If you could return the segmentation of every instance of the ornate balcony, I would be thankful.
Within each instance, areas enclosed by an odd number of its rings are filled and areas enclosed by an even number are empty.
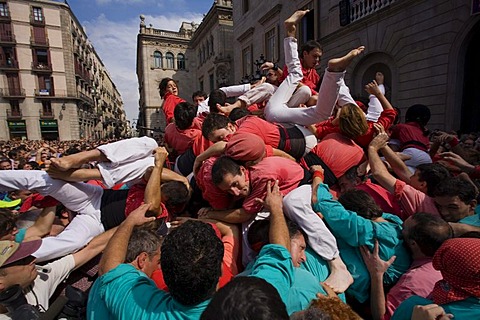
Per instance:
[[[377,11],[386,7],[395,2],[395,0],[350,0],[350,23],[361,19]]]
[[[36,37],[31,37],[30,39],[30,43],[32,46],[41,47],[48,47],[49,45],[49,39],[46,37],[42,39],[34,38]]]
[[[6,70],[10,71],[17,70],[19,69],[18,64],[19,63],[15,60],[10,58],[5,61],[2,61],[0,64],[0,70]]]
[[[54,119],[54,116],[53,111],[49,110],[51,111],[43,110],[39,110],[39,115],[40,119]]]
[[[42,73],[50,73],[52,72],[52,68],[51,64],[38,62],[32,62],[32,71]]]
[[[5,44],[16,44],[16,39],[14,34],[0,34],[0,43]]]

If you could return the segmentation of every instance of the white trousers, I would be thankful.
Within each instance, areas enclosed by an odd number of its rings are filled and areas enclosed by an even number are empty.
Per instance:
[[[374,95],[369,95],[369,100],[368,109],[367,113],[366,118],[368,121],[377,122],[379,117],[383,110],[383,108],[378,98]],[[383,84],[379,84],[378,86],[383,95],[385,95],[385,87]]]
[[[292,37],[284,38],[285,59],[289,72],[286,78],[272,96],[266,106],[265,111],[265,118],[271,122],[283,122],[294,123],[306,126],[326,120],[330,116],[338,98],[340,88],[343,80],[344,72],[330,72],[326,70],[320,89],[316,106],[305,108],[289,108],[288,103],[297,87],[298,83],[302,80],[303,76],[300,63],[298,56],[298,50],[297,40]]]
[[[65,230],[55,237],[48,237],[44,238],[40,247],[33,255],[41,262],[63,256],[81,248],[89,242],[95,236],[105,231],[101,221],[101,212],[100,210],[103,191],[102,187],[81,183],[70,183],[62,180],[52,179],[46,171],[28,170],[22,170],[12,171],[0,171],[0,190],[7,191],[23,189],[36,191],[45,196],[49,195],[53,197],[63,204],[69,209],[78,213],[76,217],[72,220]]]
[[[105,185],[110,188],[120,182],[127,183],[132,185],[140,181],[147,168],[154,165],[153,150],[159,146],[154,139],[147,137],[140,138],[132,138],[111,143],[97,147],[107,158],[111,162],[102,162],[98,164],[98,168],[102,176]]]
[[[339,256],[339,253],[335,237],[333,235],[324,223],[313,210],[311,204],[311,196],[312,194],[311,185],[303,185],[293,190],[285,196],[283,202],[284,212],[287,217],[298,224],[308,237],[308,243],[314,251],[324,259],[324,260],[329,261]]]

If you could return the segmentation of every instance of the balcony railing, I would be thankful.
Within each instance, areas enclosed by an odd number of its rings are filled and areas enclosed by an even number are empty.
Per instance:
[[[16,60],[10,59],[8,59],[5,61],[0,62],[0,70],[4,70],[5,69],[10,70],[14,70],[20,68],[18,67],[18,63]]]
[[[46,63],[32,62],[32,70],[35,72],[52,72],[52,68],[51,64]]]
[[[350,0],[350,23],[363,18],[377,11],[386,7],[395,2],[395,0]]]
[[[21,88],[0,88],[0,97],[8,99],[9,98],[17,98],[15,99],[21,98],[25,98],[25,89]]]
[[[30,40],[31,45],[34,46],[48,47],[49,45],[49,39],[46,37],[42,39],[34,38],[36,37],[31,37]]]
[[[3,43],[16,43],[16,39],[14,34],[0,34],[0,42]]]
[[[49,110],[48,111],[46,110],[39,110],[39,115],[40,119],[54,119],[54,116],[53,111]]]
[[[23,115],[21,110],[10,110],[8,109],[6,110],[7,114],[7,120],[18,120],[22,119]]]
[[[81,92],[78,92],[77,95],[77,97],[85,102],[86,102],[91,105],[95,104],[94,103],[93,99],[88,96],[85,94]]]

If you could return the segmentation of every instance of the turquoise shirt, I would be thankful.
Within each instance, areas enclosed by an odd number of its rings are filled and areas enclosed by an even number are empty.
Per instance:
[[[477,206],[475,212],[476,212],[474,215],[468,216],[458,221],[460,223],[468,224],[469,225],[473,226],[480,227],[480,209],[478,213],[477,210],[480,206]]]
[[[87,319],[97,319],[101,320],[110,319],[125,319],[129,320],[148,319],[199,319],[202,313],[208,304],[209,300],[204,301],[197,305],[193,306],[186,306],[177,302],[167,293],[157,288],[154,282],[150,279],[142,272],[136,269],[130,264],[121,264],[98,278],[95,282],[90,292],[87,307]]]
[[[375,240],[378,240],[379,246],[379,254],[382,259],[388,261],[394,254],[397,258],[384,275],[384,284],[389,285],[394,284],[400,277],[404,273],[409,269],[411,262],[411,258],[403,243],[401,231],[402,231],[402,220],[398,217],[392,214],[384,213],[381,217],[389,222],[375,222],[357,215],[357,213],[345,209],[338,201],[334,200],[329,191],[328,186],[324,184],[320,184],[317,192],[317,202],[313,207],[314,211],[322,213],[325,221],[336,238],[340,254],[348,269],[354,279],[354,283],[348,288],[346,292],[354,297],[361,303],[365,302],[370,296],[370,276],[368,270],[365,265],[358,246],[366,245],[372,252]]]
[[[454,315],[454,319],[480,319],[480,298],[471,297],[464,300],[453,302],[447,304],[441,305],[447,314],[449,313]],[[413,310],[416,305],[426,305],[433,304],[434,302],[419,296],[412,296],[400,304],[398,308],[395,311],[391,319],[392,320],[410,320],[412,315]]]
[[[264,265],[269,265],[275,268],[279,266],[278,261],[279,258],[287,265],[276,271],[260,274],[257,272],[255,276],[262,278],[276,287],[277,291],[282,291],[281,297],[285,304],[289,315],[295,312],[306,309],[312,300],[316,298],[317,293],[327,294],[320,285],[320,281],[324,281],[329,276],[329,271],[327,263],[316,254],[311,248],[307,247],[306,254],[307,260],[298,268],[293,268],[293,273],[288,275],[286,281],[282,285],[280,281],[276,281],[277,275],[280,276],[280,280],[286,276],[282,273],[278,274],[279,270],[290,270],[290,265],[293,267],[293,263],[291,263],[291,255],[286,249],[281,246],[275,245],[268,245],[268,250],[263,251],[263,248],[256,260],[250,263],[246,268],[239,276],[253,276],[253,268],[259,265],[257,260],[262,259]],[[342,294],[338,296],[345,302],[345,295]],[[289,263],[285,259],[288,253]],[[293,276],[291,284],[288,278]],[[286,285],[289,292],[285,292]],[[278,288],[280,284],[283,288]],[[264,271],[268,270],[264,267]],[[276,275],[272,278],[272,274]]]
[[[15,236],[15,242],[19,243],[23,242],[24,239],[26,234],[27,229],[25,228],[20,228],[22,229],[18,229],[18,233]]]

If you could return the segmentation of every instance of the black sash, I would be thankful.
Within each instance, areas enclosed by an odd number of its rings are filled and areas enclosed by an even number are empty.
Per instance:
[[[338,180],[331,170],[323,161],[319,156],[312,152],[309,152],[308,154],[304,156],[304,159],[308,167],[310,167],[313,165],[321,165],[324,170],[324,183],[328,185],[330,187],[337,183]]]
[[[125,217],[126,202],[129,190],[117,190],[105,189],[102,196],[101,201],[101,221],[105,229],[108,230],[117,226],[121,224],[125,220],[126,216]]]
[[[190,148],[188,150],[177,158],[177,167],[181,174],[186,177],[187,176],[191,173],[193,172],[193,167],[196,156],[194,155],[193,150],[194,149]]]
[[[288,123],[276,123],[279,130],[280,138],[278,149],[286,152],[297,160],[301,159],[305,153],[306,145],[305,137],[301,130],[295,125]]]

